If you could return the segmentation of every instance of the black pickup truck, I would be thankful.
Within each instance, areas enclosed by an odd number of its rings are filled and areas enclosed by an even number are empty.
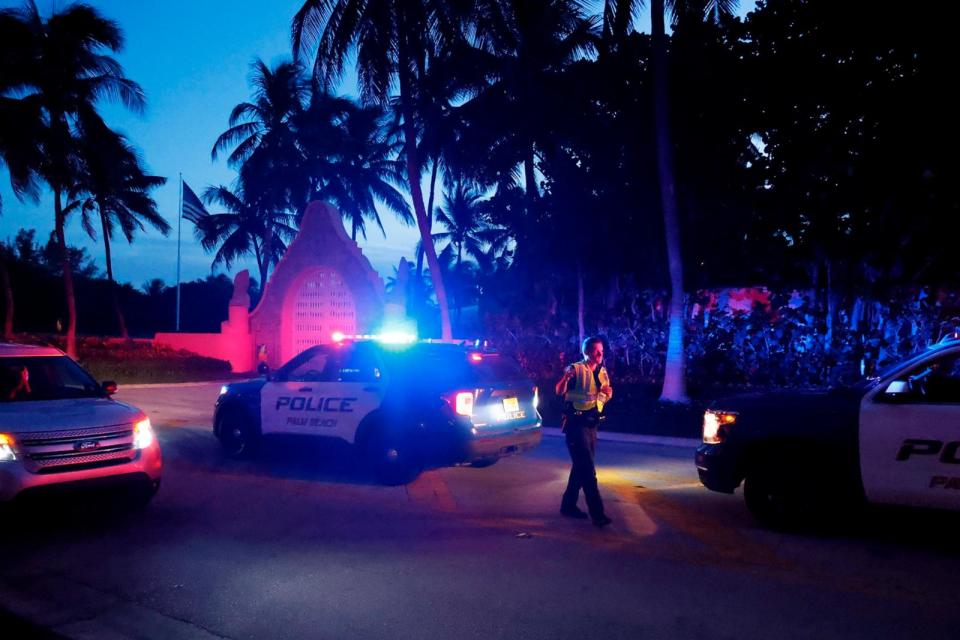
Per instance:
[[[742,485],[746,505],[755,516],[772,526],[790,526],[828,505],[841,505],[862,502],[960,510],[960,340],[949,340],[886,369],[877,376],[852,387],[823,392],[770,393],[737,396],[713,403],[703,417],[703,440],[694,458],[702,484],[712,490],[731,494]]]

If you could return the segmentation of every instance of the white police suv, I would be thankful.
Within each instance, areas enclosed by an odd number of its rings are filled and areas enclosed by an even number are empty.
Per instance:
[[[308,349],[265,378],[225,385],[215,406],[214,433],[227,453],[236,457],[248,453],[262,437],[271,434],[296,434],[337,438],[353,443],[373,466],[379,478],[388,485],[411,481],[423,468],[461,464],[488,466],[502,457],[517,454],[536,446],[541,438],[541,420],[537,408],[537,389],[512,359],[492,351],[453,344],[364,338],[345,338],[337,342]]]
[[[778,393],[735,397],[714,404],[703,418],[703,443],[696,452],[696,463],[702,483],[710,489],[731,494],[743,482],[746,505],[757,517],[774,525],[792,525],[820,506],[861,502],[960,510],[960,341],[951,339],[895,365],[856,386],[820,393]]]
[[[139,409],[109,398],[117,390],[114,382],[99,384],[78,364],[57,348],[0,343],[0,505],[21,495],[53,488],[114,485],[133,489],[132,498],[147,502],[159,488],[162,463],[160,449],[146,415]]]

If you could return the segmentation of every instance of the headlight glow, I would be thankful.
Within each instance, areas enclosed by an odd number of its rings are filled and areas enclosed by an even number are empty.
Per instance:
[[[726,440],[728,434],[729,426],[735,423],[737,419],[737,414],[733,412],[709,410],[705,412],[703,420],[703,442],[707,444],[719,444]]]
[[[13,437],[7,434],[0,433],[0,462],[12,461],[16,461],[16,456],[13,450],[14,441]]]
[[[219,395],[225,395],[228,391],[228,386],[226,385],[222,385],[219,392]]]
[[[152,445],[154,438],[152,427],[149,418],[138,421],[134,426],[134,449],[144,449]]]
[[[539,407],[539,391],[538,387],[534,387],[534,391],[533,402],[534,409],[538,409]]]

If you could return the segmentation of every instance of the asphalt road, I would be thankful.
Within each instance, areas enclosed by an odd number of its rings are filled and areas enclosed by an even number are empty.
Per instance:
[[[280,439],[251,461],[224,460],[208,428],[216,385],[127,390],[119,396],[150,412],[165,451],[165,474],[160,494],[144,511],[101,510],[99,496],[62,503],[31,503],[0,520],[0,606],[31,623],[72,638],[382,638],[391,640],[445,638],[605,638],[960,638],[960,567],[957,517],[903,511],[858,513],[820,533],[784,534],[761,529],[743,507],[741,497],[709,493],[697,482],[690,448],[600,442],[600,481],[614,525],[604,530],[559,516],[557,509],[567,470],[566,453],[560,438],[546,438],[537,450],[486,469],[458,468],[429,472],[407,487],[381,488],[356,469],[347,446]]]

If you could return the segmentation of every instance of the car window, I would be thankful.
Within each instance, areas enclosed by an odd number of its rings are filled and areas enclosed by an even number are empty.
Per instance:
[[[415,380],[423,384],[436,387],[449,387],[479,385],[486,383],[525,380],[526,376],[516,361],[508,356],[500,354],[484,354],[477,360],[471,358],[469,351],[460,346],[442,345],[419,345],[410,349],[393,353],[386,353],[391,374],[402,380]]]
[[[343,382],[377,382],[381,377],[380,364],[372,350],[363,345],[358,345],[354,347],[343,346],[332,353],[325,372],[324,379],[328,381]]]
[[[910,372],[906,379],[908,386],[908,398],[914,402],[935,403],[960,403],[960,353],[951,353],[927,362]]]
[[[312,382],[324,380],[325,373],[330,358],[327,350],[320,348],[316,348],[307,353],[303,354],[303,359],[291,362],[289,370],[283,372],[283,379],[290,381]]]
[[[0,402],[68,399],[86,397],[98,397],[103,395],[100,387],[94,379],[75,362],[66,356],[42,357],[14,357],[0,359]]]

